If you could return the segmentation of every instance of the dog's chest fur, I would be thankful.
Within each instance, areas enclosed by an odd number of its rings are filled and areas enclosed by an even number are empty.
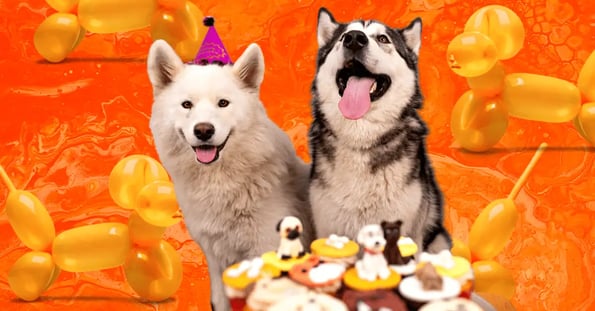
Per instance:
[[[343,148],[337,148],[335,154],[334,161],[330,162],[325,158],[320,158],[316,165],[322,179],[315,179],[311,188],[312,203],[320,206],[313,206],[314,213],[323,213],[325,219],[340,219],[337,223],[346,224],[345,227],[328,228],[326,232],[318,232],[322,237],[332,233],[346,234],[353,238],[359,229],[365,225],[400,219],[404,222],[404,232],[412,227],[422,195],[421,184],[415,180],[410,181],[408,177],[415,159],[404,157],[381,169],[372,172],[370,166],[373,155],[368,153],[362,153]],[[331,204],[337,208],[325,208],[327,204]]]

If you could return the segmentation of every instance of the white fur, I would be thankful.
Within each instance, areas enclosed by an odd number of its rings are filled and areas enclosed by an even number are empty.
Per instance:
[[[221,276],[226,267],[247,258],[253,258],[276,248],[279,240],[275,228],[278,221],[284,217],[292,215],[304,220],[303,242],[308,246],[313,236],[307,199],[308,167],[297,156],[289,137],[273,122],[269,119],[259,98],[259,90],[264,74],[264,62],[261,50],[256,44],[251,44],[233,66],[199,65],[185,65],[165,41],[156,40],[151,47],[148,58],[148,73],[155,93],[150,125],[159,158],[170,175],[174,184],[178,202],[184,215],[185,223],[191,236],[200,246],[206,257],[209,268],[212,303],[217,311],[229,310],[228,300],[225,296]],[[195,124],[206,121],[212,123],[216,130],[212,140],[215,145],[222,143],[227,135],[231,134],[217,161],[207,165],[198,163],[192,147],[196,142],[192,132]],[[182,108],[180,103],[188,99],[195,105],[190,110]],[[231,103],[223,109],[216,104],[222,97]]]
[[[304,248],[300,239],[288,239],[287,234],[288,230],[295,230],[301,234],[302,230],[302,225],[301,221],[297,218],[292,216],[288,216],[283,218],[280,224],[280,236],[281,238],[278,250],[277,251],[277,255],[280,259],[283,256],[288,256],[292,258],[296,258],[299,257],[299,254],[304,252]]]
[[[355,266],[358,276],[362,279],[370,281],[375,281],[377,278],[384,279],[388,278],[390,274],[389,266],[382,252],[386,244],[386,243],[381,226],[377,225],[365,225],[359,232],[357,238],[357,242],[363,246],[364,250],[364,254],[361,260],[357,261]]]

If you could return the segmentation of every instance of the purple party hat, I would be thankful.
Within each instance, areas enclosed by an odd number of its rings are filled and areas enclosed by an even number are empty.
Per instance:
[[[204,26],[209,27],[201,46],[197,54],[193,63],[200,65],[214,64],[223,65],[232,64],[231,59],[220,38],[214,26],[215,19],[209,16],[204,18],[203,22]]]

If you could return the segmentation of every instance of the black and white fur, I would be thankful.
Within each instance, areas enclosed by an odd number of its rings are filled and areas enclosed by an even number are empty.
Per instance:
[[[421,39],[421,19],[416,19],[404,29],[391,28],[380,22],[372,20],[356,20],[349,23],[338,23],[327,9],[319,10],[317,37],[319,46],[316,75],[312,87],[312,105],[313,121],[309,133],[309,140],[312,160],[310,197],[317,234],[324,237],[333,234],[345,235],[353,239],[364,225],[384,221],[403,220],[402,232],[413,239],[420,246],[420,251],[437,252],[451,247],[451,238],[443,226],[443,199],[427,154],[425,138],[429,131],[417,111],[422,107],[423,98],[419,88],[417,65]],[[382,75],[385,84],[381,94],[376,93],[370,109],[361,119],[349,120],[342,115],[338,108],[338,103],[341,99],[338,73],[352,59],[365,66],[367,74]],[[369,42],[361,50],[354,52],[345,47],[343,41],[347,31],[358,30],[364,32]],[[386,86],[387,76],[390,84]]]

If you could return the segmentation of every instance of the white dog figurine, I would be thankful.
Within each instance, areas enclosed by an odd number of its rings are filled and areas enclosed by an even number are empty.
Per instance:
[[[359,232],[357,238],[357,242],[362,245],[364,252],[362,259],[356,262],[356,270],[359,278],[370,281],[375,281],[377,278],[384,279],[388,278],[390,274],[388,264],[384,256],[383,251],[386,244],[386,241],[383,235],[383,231],[380,225],[375,224],[373,225],[365,225]]]
[[[292,258],[299,258],[305,255],[304,248],[299,238],[302,234],[303,228],[302,222],[297,217],[291,216],[287,216],[280,220],[276,228],[277,232],[279,232],[281,238],[279,247],[277,251],[277,255],[279,258],[284,260]]]

